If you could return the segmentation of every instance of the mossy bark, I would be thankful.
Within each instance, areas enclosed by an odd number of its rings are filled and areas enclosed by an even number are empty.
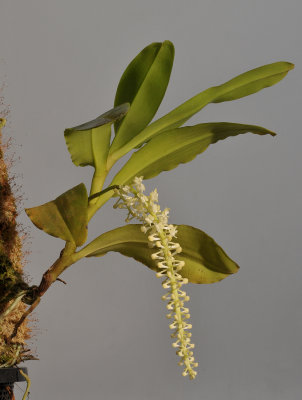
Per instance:
[[[14,195],[11,188],[10,181],[4,156],[5,147],[2,142],[1,123],[3,120],[0,119],[0,315],[9,308],[18,294],[29,287],[23,278],[23,264],[22,241],[18,232],[17,225],[17,209]],[[26,341],[30,336],[31,331],[26,320],[21,326],[15,338],[9,344],[6,340],[12,333],[16,323],[26,310],[26,305],[20,301],[17,305],[0,323],[0,366],[19,363],[22,359],[22,354],[24,354]]]

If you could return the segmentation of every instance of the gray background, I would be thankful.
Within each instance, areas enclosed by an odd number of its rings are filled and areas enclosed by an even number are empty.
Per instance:
[[[25,207],[42,204],[82,181],[89,185],[92,169],[74,167],[64,143],[63,129],[91,119],[112,107],[117,83],[128,62],[145,46],[154,41],[172,40],[176,48],[174,67],[167,93],[158,114],[160,116],[207,87],[219,84],[245,71],[270,62],[284,60],[296,63],[296,68],[278,85],[241,100],[209,106],[189,122],[226,121],[258,124],[278,132],[277,138],[245,135],[220,142],[190,163],[148,181],[148,189],[158,187],[162,207],[171,207],[171,222],[193,225],[209,233],[241,267],[239,273],[217,284],[188,286],[196,357],[200,363],[198,378],[193,382],[183,378],[170,339],[165,307],[160,298],[163,292],[160,282],[150,270],[132,260],[113,253],[102,258],[81,261],[62,275],[69,285],[55,284],[43,299],[36,314],[37,322],[35,343],[40,361],[27,362],[32,380],[31,399],[182,400],[256,400],[297,400],[301,398],[302,335],[301,278],[301,134],[300,130],[301,102],[301,29],[302,4],[300,0],[205,0],[201,1],[157,0],[98,1],[58,0],[0,0],[0,51],[1,81],[6,83],[5,100],[12,107],[6,134],[14,137],[16,154],[21,157],[14,170],[24,176],[16,178],[22,189]],[[62,247],[62,242],[33,228],[23,211],[19,221],[27,225],[31,235],[29,263],[26,268],[34,283],[38,283],[42,273],[54,261]],[[112,201],[95,218],[90,228],[90,238],[123,223],[124,213],[112,210]]]

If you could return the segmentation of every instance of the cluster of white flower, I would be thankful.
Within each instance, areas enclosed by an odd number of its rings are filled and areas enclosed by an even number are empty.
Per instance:
[[[141,229],[143,233],[148,234],[149,246],[157,249],[152,255],[152,259],[157,261],[159,272],[155,275],[166,278],[161,284],[169,292],[162,297],[163,300],[168,301],[167,307],[169,311],[167,317],[173,319],[169,329],[175,330],[171,336],[177,340],[171,345],[178,350],[176,354],[182,358],[178,365],[184,365],[183,376],[189,375],[192,380],[196,377],[197,373],[194,369],[199,365],[194,358],[192,349],[195,347],[190,341],[191,333],[187,331],[192,328],[192,325],[185,321],[190,317],[189,309],[184,306],[184,302],[189,300],[189,296],[181,289],[182,285],[188,283],[188,279],[181,276],[180,271],[183,267],[185,263],[175,258],[182,250],[179,244],[173,241],[177,233],[177,229],[174,225],[168,224],[168,220],[169,208],[161,211],[158,201],[158,194],[156,189],[147,196],[144,194],[145,188],[142,182],[143,177],[136,177],[131,185],[125,185],[115,190],[119,198],[114,207],[128,210],[127,222],[135,218],[142,222]]]

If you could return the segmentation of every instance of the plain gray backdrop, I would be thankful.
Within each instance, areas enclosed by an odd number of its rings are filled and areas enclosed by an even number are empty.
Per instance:
[[[231,102],[208,106],[188,122],[226,121],[261,125],[278,133],[276,138],[247,134],[215,144],[193,161],[147,182],[148,189],[158,188],[161,206],[171,208],[171,222],[196,226],[211,235],[241,267],[239,273],[213,285],[189,285],[193,340],[196,344],[195,353],[199,363],[197,379],[193,382],[183,378],[171,342],[161,284],[152,271],[131,259],[112,253],[102,258],[81,261],[63,274],[68,286],[56,283],[44,297],[35,315],[37,319],[34,344],[40,360],[27,363],[32,381],[31,400],[80,400],[84,399],[129,400],[297,400],[301,398],[302,351],[301,346],[302,325],[301,210],[301,64],[302,4],[300,0],[85,0],[25,0],[0,0],[0,60],[1,82],[6,84],[4,96],[11,109],[8,126],[4,133],[15,140],[14,150],[20,159],[14,170],[22,187],[24,207],[31,207],[48,201],[81,182],[89,186],[92,168],[75,168],[66,149],[63,130],[94,118],[112,107],[116,88],[122,72],[133,57],[144,47],[154,41],[172,40],[176,49],[174,67],[167,92],[157,116],[162,115],[207,87],[219,84],[247,70],[276,61],[291,61],[297,65],[281,83],[246,98]],[[26,270],[35,284],[58,255],[64,243],[36,229],[22,211],[19,219],[31,233],[31,242],[27,245],[31,252]],[[125,216],[124,212],[113,210],[111,201],[95,218],[90,227],[89,238],[123,224]]]

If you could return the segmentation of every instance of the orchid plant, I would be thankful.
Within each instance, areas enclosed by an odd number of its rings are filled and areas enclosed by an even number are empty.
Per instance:
[[[1,280],[0,317],[3,327],[16,308],[22,305],[22,312],[8,330],[1,329],[0,336],[2,366],[13,366],[26,359],[22,351],[24,344],[18,335],[32,311],[36,308],[44,294],[66,269],[84,257],[99,257],[109,252],[114,251],[135,259],[156,272],[156,277],[163,278],[162,285],[167,291],[162,298],[167,302],[168,316],[177,354],[183,367],[183,374],[195,379],[197,365],[193,355],[194,345],[191,341],[188,302],[189,298],[182,286],[188,283],[203,284],[215,283],[237,272],[239,267],[212,238],[198,228],[185,225],[173,225],[168,222],[169,210],[159,208],[157,189],[146,196],[143,180],[153,178],[162,172],[176,168],[179,164],[188,162],[207,149],[209,145],[229,137],[250,132],[259,135],[276,135],[272,131],[256,125],[222,122],[212,122],[183,127],[187,120],[208,104],[235,100],[257,92],[282,80],[294,66],[287,62],[276,62],[246,72],[220,85],[211,87],[188,100],[164,116],[152,122],[166,91],[174,61],[174,45],[169,41],[147,45],[130,63],[119,81],[114,102],[114,108],[91,121],[65,130],[65,140],[73,162],[77,166],[92,166],[94,170],[89,196],[83,183],[68,190],[53,200],[41,205],[26,209],[27,214],[35,226],[49,234],[66,242],[58,258],[43,275],[39,285],[28,285],[18,270],[13,268],[5,248],[1,249]],[[111,197],[116,199],[115,208],[127,209],[126,222],[135,221],[102,234],[86,245],[88,223]],[[130,158],[121,168],[111,182],[107,183],[106,178],[113,165],[129,152],[133,152]],[[112,125],[116,134],[112,141]],[[9,275],[11,280],[3,279]]]

